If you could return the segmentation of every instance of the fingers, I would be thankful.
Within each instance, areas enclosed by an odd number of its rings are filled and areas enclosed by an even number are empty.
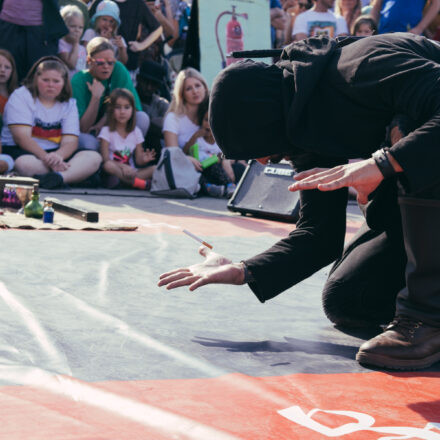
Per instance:
[[[166,278],[177,273],[182,272],[190,272],[189,268],[180,268],[172,271],[170,271],[166,273],[161,274],[159,278],[161,280]]]
[[[191,271],[185,271],[181,272],[175,273],[166,277],[161,278],[158,284],[159,287],[166,285],[168,289],[169,288],[173,288],[172,286],[179,287],[175,284],[178,283],[184,283],[178,285],[187,285],[191,284],[194,280],[188,282],[184,280],[191,278],[195,277],[194,276]]]
[[[210,255],[211,251],[210,249],[203,245],[201,246],[200,246],[198,251],[200,255],[201,255],[206,258]]]
[[[316,175],[312,175],[289,186],[289,191],[306,190],[314,189],[327,190],[328,186],[322,186],[325,185],[329,185],[333,182],[339,181],[344,176],[344,172],[342,168],[336,167],[317,174]],[[336,189],[342,186],[335,187],[332,189]]]
[[[199,278],[189,286],[189,290],[192,291],[193,291],[202,286],[208,284],[208,282],[207,278],[202,278],[204,277],[200,278]]]
[[[364,205],[368,203],[368,195],[364,194],[365,193],[358,192],[357,197],[357,202],[362,205]]]
[[[310,176],[330,169],[326,168],[314,168],[312,169],[303,171],[294,175],[294,178],[296,181],[304,179]]]

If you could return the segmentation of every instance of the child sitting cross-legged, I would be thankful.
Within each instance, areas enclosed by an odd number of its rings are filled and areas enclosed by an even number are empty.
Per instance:
[[[140,130],[136,125],[136,116],[134,96],[128,89],[117,88],[110,94],[107,105],[107,126],[103,127],[99,135],[100,143],[100,151],[103,158],[103,169],[109,177],[107,187],[115,187],[120,183],[136,188],[150,190],[151,180],[155,166],[146,166],[155,159],[155,151],[148,149],[144,151],[143,146],[144,139]],[[135,164],[146,167],[136,169]]]
[[[221,151],[215,141],[210,127],[208,115],[209,99],[205,99],[199,106],[198,111],[198,122],[201,127],[203,135],[197,138],[196,143],[189,148],[189,151],[192,156],[199,160],[202,166],[202,176],[200,181],[202,189],[207,195],[214,197],[223,197],[230,198],[233,194],[236,188],[235,182],[236,178],[233,167],[230,160],[221,157]]]

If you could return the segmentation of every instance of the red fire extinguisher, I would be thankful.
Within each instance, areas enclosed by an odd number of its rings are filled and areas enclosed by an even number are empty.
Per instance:
[[[238,58],[233,58],[229,56],[230,53],[236,51],[243,51],[244,47],[243,32],[241,25],[237,19],[237,17],[248,18],[248,14],[244,13],[240,14],[236,12],[236,6],[232,6],[232,11],[223,11],[217,18],[215,26],[216,38],[222,61],[222,68],[223,68],[239,60]],[[221,17],[228,14],[228,15],[232,15],[231,20],[227,23],[226,32],[226,60],[219,40],[218,31],[218,25]]]

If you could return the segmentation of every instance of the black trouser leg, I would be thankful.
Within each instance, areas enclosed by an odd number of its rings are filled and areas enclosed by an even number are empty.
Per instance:
[[[396,296],[403,287],[405,283],[404,275],[406,262],[406,256],[403,244],[401,228],[398,223],[388,232],[380,232],[371,230],[365,223],[345,249],[342,257],[336,262],[331,271],[323,291],[323,307],[328,318],[337,325],[357,327],[387,323],[394,317],[395,312]]]
[[[403,314],[422,321],[433,326],[440,327],[440,200],[401,197],[399,201],[401,208],[404,240],[408,261],[406,269],[406,285],[399,293],[397,299],[397,315]]]

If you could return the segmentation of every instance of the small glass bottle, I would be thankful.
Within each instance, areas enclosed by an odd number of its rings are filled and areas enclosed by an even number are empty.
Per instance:
[[[43,207],[39,201],[39,196],[38,185],[34,183],[33,190],[31,200],[25,205],[24,209],[24,213],[26,217],[30,217],[40,219],[43,217]]]
[[[43,212],[43,223],[53,223],[54,217],[54,210],[52,206],[54,204],[50,201],[45,201],[45,204]]]

